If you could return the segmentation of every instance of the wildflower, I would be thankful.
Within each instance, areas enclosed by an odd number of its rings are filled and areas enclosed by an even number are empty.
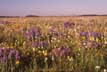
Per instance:
[[[80,36],[88,36],[88,32],[80,32]]]
[[[33,46],[33,51],[35,51],[35,48]]]
[[[48,59],[47,56],[46,58],[45,56],[45,63]]]
[[[107,44],[107,41],[105,41],[105,44]]]
[[[52,56],[52,60],[54,61],[54,56]]]
[[[15,50],[13,49],[9,49],[9,56],[10,58],[14,56],[15,54]]]
[[[26,38],[30,39],[33,38],[33,39],[37,37],[41,37],[41,32],[39,27],[33,28],[35,27],[33,27],[29,29],[24,33],[26,34],[24,34]]]
[[[97,41],[100,36],[101,38],[101,34],[96,32],[90,32],[90,36],[94,38],[91,40],[95,40],[96,39]]]
[[[24,41],[23,44],[24,45],[27,43]]]
[[[84,40],[88,39],[88,32],[80,32],[79,37],[80,35],[80,39]]]
[[[19,60],[16,60],[16,61],[17,66],[20,62]]]
[[[67,56],[67,57],[69,61],[73,61],[73,57]]]
[[[71,38],[71,36],[69,35],[66,37]]]
[[[47,51],[42,50],[44,51],[43,52],[44,56],[47,56]]]
[[[4,54],[2,58],[1,57],[1,62],[4,63],[6,62],[7,58],[5,54]]]
[[[39,48],[37,47],[43,48],[47,46],[48,46],[48,42],[46,41],[35,41],[33,45],[33,46]]]
[[[66,46],[61,46],[61,47],[53,49],[52,52],[53,55],[57,57],[60,56],[65,56],[69,55],[70,51],[70,48],[64,47]]]
[[[96,37],[96,41],[98,44],[99,41],[98,37]]]
[[[20,58],[19,52],[17,50],[15,56],[16,60],[19,60]]]
[[[92,35],[90,38],[91,41],[94,41],[94,37]]]
[[[98,44],[94,41],[92,43],[91,41],[91,46],[92,48],[96,48]]]
[[[58,38],[52,37],[52,40],[56,41],[57,39]]]
[[[107,72],[106,68],[105,70],[104,68],[104,72]]]
[[[100,69],[100,66],[95,66],[96,69]]]
[[[42,54],[42,51],[39,50],[38,53],[41,54]]]
[[[52,33],[56,32],[54,27],[52,27],[50,26],[48,30],[51,34]]]
[[[57,42],[61,42],[58,38]]]
[[[85,47],[86,43],[86,42],[84,42],[83,44]]]
[[[74,23],[66,22],[64,24],[65,29],[66,28],[70,28],[74,26],[75,24]]]

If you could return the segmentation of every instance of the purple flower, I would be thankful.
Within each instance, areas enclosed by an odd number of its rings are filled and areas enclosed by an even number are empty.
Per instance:
[[[4,48],[0,48],[0,58],[4,52]]]
[[[42,47],[44,47],[48,46],[48,43],[46,41],[42,41],[41,44]]]
[[[95,32],[90,32],[90,35],[94,37],[94,38],[102,36],[100,35],[102,34]]]
[[[88,36],[88,32],[80,32],[80,36]]]
[[[29,29],[25,32],[25,37],[29,38],[27,39],[33,38],[34,39],[36,37],[41,37],[41,32],[39,27],[35,28],[34,27]]]
[[[56,32],[54,27],[49,27],[48,31],[51,33],[52,33]]]
[[[79,35],[80,39],[83,40],[87,40],[88,38],[88,32],[80,32]]]
[[[4,48],[0,48],[0,60],[3,64],[6,60],[6,51],[5,53],[6,49]]]
[[[74,26],[75,24],[74,23],[66,22],[64,24],[65,29],[66,28],[70,28]]]
[[[33,45],[35,47],[44,47],[48,46],[48,42],[44,41],[35,41]]]
[[[18,51],[17,50],[15,56],[16,60],[20,60],[20,56]]]
[[[7,59],[6,55],[5,55],[1,58],[1,62],[4,63],[5,63]]]
[[[64,47],[66,46],[61,46],[61,47],[53,49],[51,53],[53,53],[51,54],[57,57],[62,56],[64,57],[70,54],[70,50],[71,52],[70,48]]]
[[[11,22],[7,21],[0,21],[0,24],[9,24]]]
[[[7,59],[18,60],[20,59],[20,56],[18,51],[12,48],[7,48],[9,49],[5,48],[0,48],[0,61],[3,63],[7,61]]]
[[[15,54],[15,50],[13,49],[9,49],[9,57],[13,57]]]
[[[94,41],[92,42],[91,43],[91,48],[95,48],[99,45]]]

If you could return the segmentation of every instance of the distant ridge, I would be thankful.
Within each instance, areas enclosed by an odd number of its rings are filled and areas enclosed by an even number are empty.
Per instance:
[[[21,16],[0,16],[0,18],[19,18]]]
[[[26,15],[28,16],[24,16],[27,17],[40,17],[36,15]]]
[[[33,15],[28,15],[24,16],[0,16],[0,18],[14,18],[27,17],[41,17],[43,16]],[[68,17],[73,16],[78,16],[76,17],[81,16],[107,16],[107,14],[98,15],[96,14],[84,14],[80,15],[66,15],[68,16],[64,15],[64,17],[67,17],[70,16]],[[63,15],[61,16],[49,16],[50,17],[63,17]],[[49,17],[47,16],[45,16],[45,17]]]
[[[93,14],[85,14],[83,15],[76,15],[79,16],[107,16],[106,14],[101,15]]]

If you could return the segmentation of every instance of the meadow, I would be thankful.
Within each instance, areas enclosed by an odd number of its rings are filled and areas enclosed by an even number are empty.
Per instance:
[[[30,17],[10,18],[0,18],[0,72],[107,72],[107,16],[73,16],[71,17]]]

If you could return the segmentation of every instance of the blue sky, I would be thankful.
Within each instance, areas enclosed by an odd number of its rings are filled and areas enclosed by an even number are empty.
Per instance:
[[[77,14],[75,15],[82,14],[107,14],[107,0],[0,0],[0,15],[11,16],[18,16],[16,15],[22,16],[31,14],[36,15],[41,15],[45,16],[50,15],[68,15]]]

